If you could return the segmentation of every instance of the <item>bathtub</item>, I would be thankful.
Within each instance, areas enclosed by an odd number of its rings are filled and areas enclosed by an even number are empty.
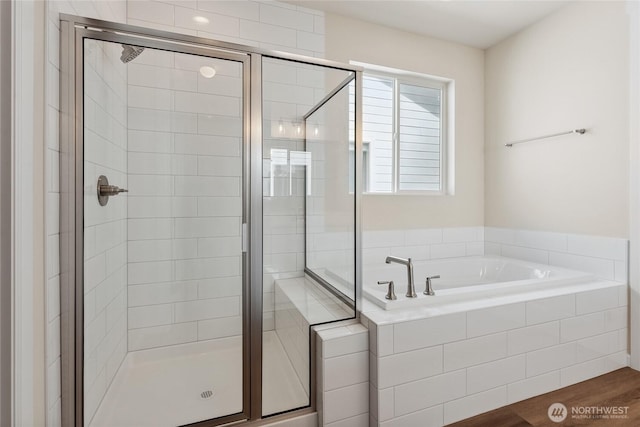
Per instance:
[[[548,265],[539,264],[498,256],[474,256],[466,257],[414,262],[414,279],[417,298],[407,298],[405,294],[407,289],[407,268],[401,265],[381,263],[375,266],[364,266],[363,271],[363,297],[386,310],[408,307],[435,304],[468,298],[477,298],[545,287],[586,281],[593,278],[592,274]],[[378,285],[377,281],[394,281],[397,300],[386,300],[387,285]],[[426,276],[440,275],[440,279],[433,279],[432,285],[436,296],[423,295]]]

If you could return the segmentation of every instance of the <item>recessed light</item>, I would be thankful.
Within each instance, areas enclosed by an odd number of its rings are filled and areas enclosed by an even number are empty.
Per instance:
[[[213,67],[207,66],[201,66],[199,70],[201,75],[206,78],[212,78],[216,75],[216,71]]]
[[[195,16],[191,19],[198,24],[207,24],[210,22],[209,19],[203,16]]]

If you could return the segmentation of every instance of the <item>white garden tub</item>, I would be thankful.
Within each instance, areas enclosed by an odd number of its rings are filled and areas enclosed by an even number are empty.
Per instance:
[[[417,298],[409,298],[405,296],[407,289],[407,267],[397,264],[385,264],[383,260],[380,265],[363,267],[363,294],[366,299],[387,310],[391,309],[424,305],[459,299],[488,297],[497,294],[534,290],[539,286],[560,285],[584,281],[592,278],[591,274],[573,270],[497,256],[476,256],[414,262],[414,280]],[[378,285],[377,281],[394,281],[397,300],[393,301],[385,299],[388,285]],[[424,295],[426,277],[440,275],[440,279],[433,279],[432,286],[435,292],[435,296]]]

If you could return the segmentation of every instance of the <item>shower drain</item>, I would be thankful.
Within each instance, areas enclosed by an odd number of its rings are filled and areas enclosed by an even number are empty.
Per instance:
[[[201,393],[200,396],[203,399],[208,399],[212,397],[213,395],[213,391],[211,390],[206,390]]]

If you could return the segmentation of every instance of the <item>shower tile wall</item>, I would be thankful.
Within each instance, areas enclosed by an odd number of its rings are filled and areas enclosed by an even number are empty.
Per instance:
[[[129,65],[129,152],[128,157],[129,187],[129,278],[129,351],[242,334],[241,305],[242,281],[241,231],[242,213],[242,64],[148,49]],[[211,79],[204,78],[197,70],[206,65],[214,67],[218,73]]]
[[[362,256],[363,265],[382,265],[387,255],[392,255],[422,261],[433,259],[483,255],[485,251],[485,227],[470,227],[429,228],[398,230],[365,230],[362,234],[363,247]]]
[[[324,34],[324,12],[275,1],[227,1],[221,0],[179,1],[161,1],[150,0],[146,1],[127,1],[128,24],[192,35],[251,46],[323,58],[325,45]],[[193,16],[200,16],[206,18],[208,22],[202,20],[194,21]]]
[[[126,22],[126,3],[118,1],[50,1],[44,2],[47,10],[46,31],[45,121],[46,125],[45,134],[46,152],[45,156],[46,198],[46,226],[47,243],[46,252],[47,296],[45,305],[46,327],[46,425],[51,426],[61,426],[60,355],[60,328],[59,203],[60,197],[59,174],[59,91],[60,73],[59,44],[59,12],[119,22]],[[94,258],[105,261],[94,261],[93,266],[99,266],[95,279],[101,274],[105,280],[98,283],[93,280],[94,289],[88,293],[89,300],[94,302],[92,315],[96,335],[103,335],[89,344],[95,349],[87,356],[91,361],[87,375],[87,387],[90,394],[87,404],[87,412],[92,414],[92,409],[100,400],[126,349],[126,342],[120,339],[126,332],[126,294],[120,291],[126,283],[119,280],[119,276],[126,267],[122,264],[127,260],[117,256],[119,251],[124,255],[121,235],[107,230],[120,228],[124,212],[121,202],[110,205],[114,216],[102,217],[103,212],[88,211],[98,215],[88,218],[93,223],[89,235],[101,236],[100,242],[95,239],[89,241],[93,256],[88,261]],[[127,139],[114,139],[126,124],[121,118],[113,120],[126,99],[122,97],[123,80],[114,77],[119,75],[108,65],[122,66],[115,63],[99,60],[96,69],[101,78],[109,81],[111,91],[93,95],[100,97],[108,96],[113,102],[109,104],[100,99],[100,105],[111,113],[100,115],[94,125],[98,135],[104,135],[106,119],[110,121],[112,134],[108,136],[114,156],[110,156],[108,161],[98,158],[88,159],[87,168],[93,173],[109,168],[112,176],[122,176],[126,184],[126,176],[122,175],[125,164],[120,162],[118,153],[127,148],[123,144]],[[114,289],[106,289],[109,282]],[[111,274],[105,277],[108,270]]]
[[[108,176],[110,183],[127,188],[126,161],[127,144],[126,131],[127,122],[126,107],[127,88],[125,66],[119,59],[121,51],[120,45],[87,40],[85,44],[85,96],[84,117],[85,135],[84,168],[85,183],[84,224],[84,286],[85,362],[84,373],[85,395],[85,424],[90,421],[127,352],[126,332],[127,328],[126,306],[127,302],[126,286],[127,282],[126,215],[127,199],[123,197],[112,197],[106,206],[100,206],[96,196],[96,182],[100,175]]]
[[[324,12],[279,2],[235,1],[200,1],[171,4],[167,2],[153,2],[154,13],[150,14],[149,2],[128,2],[128,23],[135,25],[210,38],[235,43],[317,57],[324,57]],[[303,249],[304,218],[302,193],[298,191],[300,186],[301,170],[295,170],[297,186],[295,193],[300,197],[292,197],[279,193],[264,200],[265,269],[264,286],[264,330],[274,330],[274,282],[275,278],[301,276],[304,264]],[[300,150],[302,139],[291,134],[296,124],[301,122],[301,117],[313,104],[313,100],[303,99],[298,109],[298,99],[292,99],[290,94],[294,93],[298,80],[296,68],[282,67],[283,75],[274,72],[266,77],[266,97],[271,101],[269,109],[274,115],[267,118],[272,122],[266,123],[264,155],[265,187],[269,189],[270,150],[281,145],[286,149]],[[297,96],[306,97],[315,84],[308,84],[310,74],[300,74],[301,91]],[[280,184],[288,186],[288,179],[282,175],[288,173],[288,167],[281,165],[274,169],[280,177]],[[266,132],[274,127],[279,132],[280,121],[288,134],[285,139],[279,134],[270,135]],[[209,23],[198,23],[193,20],[194,15],[209,19]]]

